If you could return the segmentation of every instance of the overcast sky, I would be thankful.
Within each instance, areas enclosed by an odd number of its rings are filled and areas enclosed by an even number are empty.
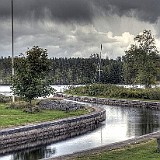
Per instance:
[[[48,51],[49,57],[89,57],[91,54],[100,52],[100,44],[103,44],[102,58],[117,58],[115,57],[124,55],[124,51],[129,48],[130,44],[134,43],[133,38],[145,29],[151,30],[153,35],[155,35],[156,43],[157,48],[160,50],[160,0],[14,0],[14,49],[15,55],[26,52],[28,48],[32,48],[34,46],[39,46],[47,49]],[[11,55],[11,0],[0,0],[0,56],[7,56]]]

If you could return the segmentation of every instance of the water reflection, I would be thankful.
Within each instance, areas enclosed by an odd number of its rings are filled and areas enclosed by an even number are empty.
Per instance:
[[[13,156],[13,160],[35,160],[43,158],[43,157],[48,158],[52,155],[55,154],[55,149],[53,148],[42,147],[42,148],[35,150],[34,150],[27,152],[22,152],[18,153]]]
[[[18,152],[12,155],[2,157],[1,159],[6,160],[10,160],[8,159],[13,160],[36,160],[46,157],[44,158],[48,158],[55,154],[55,148],[47,147],[41,147],[41,148],[26,150],[28,151]]]
[[[112,106],[100,105],[98,106],[102,107],[106,109],[106,120],[103,125],[94,131],[91,132],[84,135],[53,144],[36,149],[28,150],[29,151],[18,152],[14,154],[6,156],[2,156],[1,155],[0,160],[13,160],[35,160],[43,158],[54,157],[67,154],[71,154],[71,153],[84,150],[89,149],[103,145],[104,145],[124,140],[142,135],[156,131],[160,129],[160,111],[156,111],[149,109],[139,108],[132,108]]]
[[[137,130],[137,134],[136,134],[137,136],[142,135],[148,133],[150,133],[155,131],[157,130],[155,129],[160,127],[159,122],[159,118],[158,113],[152,110],[146,109],[147,110],[143,109],[141,112],[141,114],[139,122],[137,128],[138,128]]]

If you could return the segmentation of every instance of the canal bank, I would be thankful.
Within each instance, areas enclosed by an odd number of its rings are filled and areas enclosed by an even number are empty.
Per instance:
[[[92,112],[88,113],[88,114],[77,117],[73,117],[49,122],[41,123],[34,125],[23,126],[19,127],[0,130],[0,154],[2,155],[7,153],[21,150],[39,146],[52,143],[59,141],[65,140],[72,137],[78,136],[93,130],[98,127],[101,123],[101,122],[105,120],[106,116],[105,110],[101,108],[93,107],[92,108]]]
[[[128,147],[132,145],[136,145],[141,143],[150,141],[151,140],[156,139],[160,137],[160,131],[157,132],[156,132],[149,134],[145,135],[135,138],[130,139],[123,141],[106,145],[99,147],[94,148],[89,150],[85,150],[75,153],[67,155],[57,157],[53,158],[49,158],[41,159],[42,160],[70,160],[74,159],[73,160],[80,157],[84,157],[90,155],[90,156],[92,155],[99,154],[99,155],[104,152],[116,150]],[[157,150],[157,148],[154,149]],[[149,145],[148,147],[150,147]]]
[[[69,94],[56,93],[55,96],[66,98],[66,99],[75,101],[91,103],[106,105],[119,106],[126,107],[130,107],[145,108],[149,108],[155,110],[160,110],[160,102],[149,101],[133,100],[121,99],[105,98],[101,98],[85,96],[67,95]]]
[[[104,152],[108,151],[115,150],[137,144],[150,141],[150,140],[160,138],[160,131],[158,131],[153,133],[152,133],[141,136],[134,138],[129,139],[124,141],[114,143],[107,145],[102,146],[87,150],[83,150],[79,152],[74,153],[67,155],[57,157],[41,159],[44,160],[69,160],[80,157],[85,157],[85,156]],[[138,107],[147,108],[155,110],[160,110],[160,103],[158,102],[153,102],[134,100],[119,100],[103,98],[99,98],[82,96],[75,96],[63,94],[58,94],[55,96],[62,97],[63,97],[69,100],[71,100],[81,102],[93,103],[105,105],[121,106],[126,107]]]

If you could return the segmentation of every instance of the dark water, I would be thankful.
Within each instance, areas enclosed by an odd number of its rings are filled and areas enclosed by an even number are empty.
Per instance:
[[[54,157],[88,149],[89,149],[103,145],[109,144],[115,142],[121,141],[149,133],[156,131],[160,129],[160,111],[156,111],[149,109],[142,109],[134,108],[120,107],[112,106],[100,105],[98,106],[102,107],[106,109],[106,120],[101,127],[90,133],[64,141],[46,146],[42,146],[41,148],[26,150],[22,152],[18,152],[13,154],[2,156],[1,155],[0,160],[35,160],[50,157]]]

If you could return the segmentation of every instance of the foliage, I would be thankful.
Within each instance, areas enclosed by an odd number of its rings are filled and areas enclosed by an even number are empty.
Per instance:
[[[34,114],[33,113],[41,112],[41,110],[39,106],[38,106],[36,101],[35,100],[33,104],[33,101],[32,104],[29,104],[23,101],[20,101],[12,103],[8,106],[6,107],[9,109],[20,109],[24,111],[25,112]]]
[[[6,103],[11,101],[11,97],[3,96],[5,95],[0,94],[0,103]]]
[[[117,98],[123,98],[140,99],[156,100],[160,100],[160,88],[149,88],[145,89],[137,88],[125,88],[121,86],[117,86],[112,84],[95,84],[93,85],[89,85],[78,87],[72,87],[68,90],[66,90],[66,93],[76,95],[76,94],[79,95],[96,96],[100,97]]]
[[[11,69],[11,57],[5,58],[7,57],[1,57],[0,60],[0,83],[3,84],[10,84]]]
[[[70,59],[64,58],[53,58],[51,61],[53,70],[50,73],[50,77],[53,77],[52,82],[54,84],[82,84],[95,83],[99,81],[98,76],[98,55],[93,55],[89,58],[68,58]],[[115,84],[122,83],[123,78],[122,77],[122,63],[121,58],[117,58],[116,60],[106,58],[101,60],[101,71],[102,69],[101,76],[101,83],[113,83]]]
[[[50,85],[50,81],[46,78],[46,74],[48,74],[50,68],[49,66],[49,62],[47,56],[47,52],[46,48],[44,51],[43,49],[38,47],[39,46],[34,46],[32,49],[27,51],[26,53],[26,57],[19,58],[15,64],[15,66],[16,70],[15,75],[12,80],[12,85],[11,89],[12,89],[14,94],[18,96],[31,103],[31,102],[34,98],[43,97],[41,96],[45,97],[52,93],[53,91]]]
[[[125,52],[127,54],[123,57],[124,65],[123,67],[124,71],[124,78],[126,82],[126,83],[130,83],[132,84],[136,83],[143,84],[147,87],[151,87],[151,84],[155,84],[157,79],[156,79],[158,75],[159,66],[158,66],[160,58],[158,55],[158,53],[157,49],[155,45],[155,40],[153,36],[152,35],[150,30],[144,30],[142,34],[137,35],[134,39],[135,40],[135,44],[132,44],[129,50]]]
[[[59,85],[68,84],[82,84],[93,83],[98,82],[98,60],[96,56],[92,56],[89,58],[53,58],[48,60],[51,65],[51,69],[49,71],[48,75],[46,75],[46,78],[50,77],[52,85],[53,84]],[[122,63],[121,58],[117,58],[116,60],[106,58],[101,60],[101,70],[102,68],[101,77],[101,83],[115,83],[113,84],[123,83],[122,70]],[[3,84],[9,84],[10,81],[9,81],[11,73],[11,62],[10,64],[11,59],[9,58],[10,57],[6,58],[1,57],[0,60],[0,83]],[[15,60],[16,65],[23,62],[21,62],[23,58],[16,57]],[[15,69],[16,71],[16,67],[15,65]]]

